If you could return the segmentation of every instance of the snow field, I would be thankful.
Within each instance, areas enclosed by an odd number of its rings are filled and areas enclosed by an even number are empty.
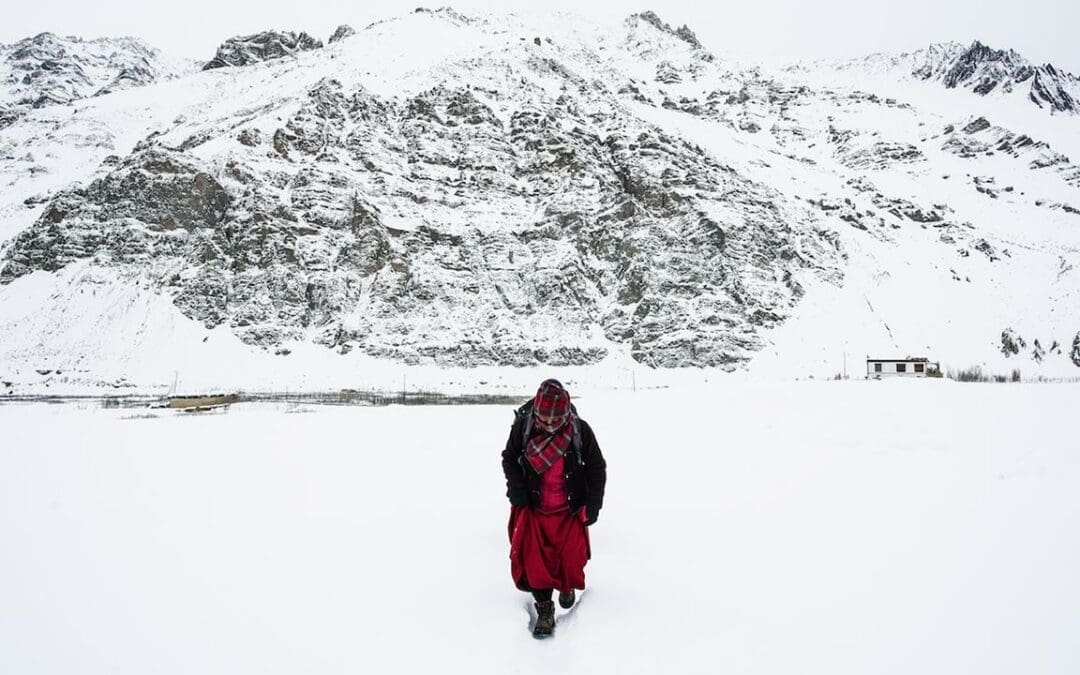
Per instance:
[[[529,636],[528,596],[513,589],[508,570],[507,507],[498,456],[511,423],[511,407],[290,408],[272,405],[236,406],[226,414],[186,415],[36,404],[0,406],[0,627],[0,673],[224,673],[487,672],[872,673],[1075,673],[1080,665],[1080,547],[1074,534],[1080,513],[1080,462],[1073,424],[1080,388],[1069,385],[963,385],[946,382],[887,382],[740,384],[580,397],[578,407],[594,427],[609,463],[609,497],[592,533],[594,554],[581,606],[561,620],[554,639],[539,643]]]

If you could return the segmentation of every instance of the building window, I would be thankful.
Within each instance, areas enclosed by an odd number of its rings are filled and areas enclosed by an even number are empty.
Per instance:
[[[903,363],[899,363],[897,364],[896,365],[896,372],[898,373],[902,373],[906,372],[906,365],[908,364]]]
[[[916,363],[915,365],[914,363],[914,372],[919,373],[923,373],[924,371],[924,364],[920,363]]]
[[[874,363],[874,372],[878,373],[882,372],[882,364],[880,363]]]

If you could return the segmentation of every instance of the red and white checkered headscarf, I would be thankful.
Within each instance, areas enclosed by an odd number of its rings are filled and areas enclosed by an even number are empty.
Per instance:
[[[541,384],[534,399],[532,411],[532,425],[529,439],[523,452],[537,474],[544,472],[566,453],[573,439],[574,425],[572,424],[574,415],[569,394],[557,380],[549,379]]]

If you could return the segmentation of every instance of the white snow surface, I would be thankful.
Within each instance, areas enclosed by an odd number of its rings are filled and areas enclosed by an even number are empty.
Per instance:
[[[584,394],[576,402],[595,430],[610,467],[606,505],[591,532],[593,553],[580,606],[560,616],[554,638],[541,642],[531,639],[529,597],[513,588],[509,575],[506,502],[498,457],[511,421],[511,407],[298,408],[265,404],[235,406],[226,413],[198,415],[39,404],[0,405],[0,673],[37,674],[324,673],[713,673],[1069,675],[1080,671],[1080,541],[1080,467],[1074,424],[1080,389],[1073,385],[976,385],[912,381],[723,385],[662,391]]]

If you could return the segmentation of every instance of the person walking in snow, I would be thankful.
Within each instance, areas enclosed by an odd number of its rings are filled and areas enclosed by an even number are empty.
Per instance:
[[[560,606],[568,610],[576,600],[575,589],[584,590],[584,568],[591,555],[588,527],[596,523],[602,505],[606,480],[606,463],[590,426],[578,416],[567,392],[557,380],[549,379],[541,384],[534,399],[518,409],[501,459],[511,508],[509,525],[511,572],[516,587],[533,595],[538,616],[533,631],[534,636],[545,637],[552,634],[555,624],[553,590],[558,589]]]

